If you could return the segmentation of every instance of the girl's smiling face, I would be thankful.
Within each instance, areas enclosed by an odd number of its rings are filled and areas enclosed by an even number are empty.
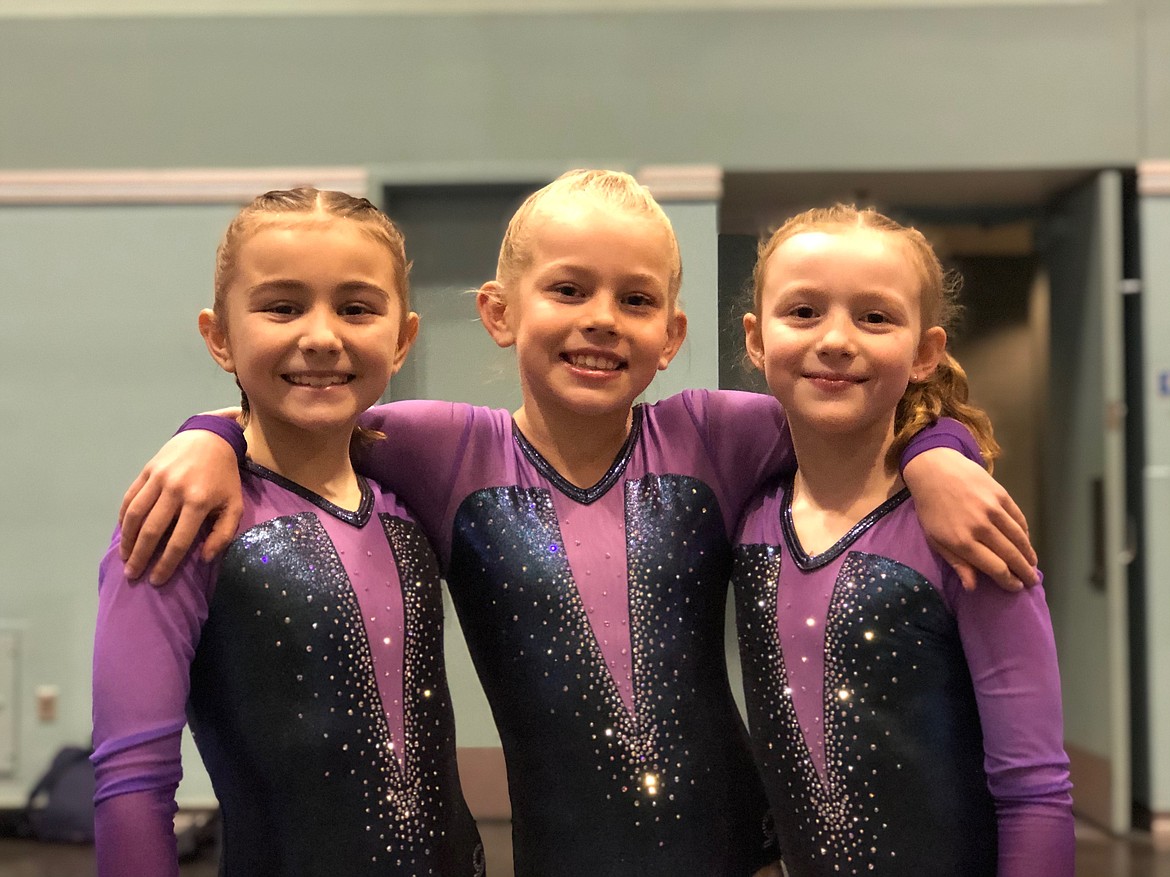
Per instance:
[[[221,315],[205,310],[199,323],[213,355],[224,369],[234,373],[249,401],[253,425],[272,441],[279,436],[336,431],[348,438],[358,415],[381,397],[390,378],[401,365],[417,328],[417,316],[405,312],[401,293],[396,287],[394,263],[383,245],[366,234],[357,223],[340,220],[307,220],[261,226],[241,244]]]
[[[505,286],[498,281],[485,285],[478,298],[485,325],[499,345],[516,347],[525,408],[536,405],[548,414],[557,411],[576,416],[627,416],[634,401],[649,385],[657,371],[668,366],[685,337],[686,317],[676,308],[671,286],[675,263],[674,245],[666,229],[649,217],[623,212],[586,195],[557,199],[554,210],[542,209],[528,221],[529,251],[522,271]]]
[[[785,408],[793,428],[834,435],[893,436],[894,414],[909,382],[929,376],[945,347],[945,333],[939,326],[923,327],[919,276],[906,244],[890,233],[864,228],[803,231],[782,242],[767,259],[758,314],[748,314],[744,320],[749,357],[764,374],[770,389]]]

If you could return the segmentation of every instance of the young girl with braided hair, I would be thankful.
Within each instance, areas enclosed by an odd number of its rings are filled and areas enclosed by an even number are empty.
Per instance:
[[[353,471],[352,446],[385,438],[355,429],[358,416],[380,397],[414,341],[419,319],[409,310],[408,265],[399,229],[367,199],[304,188],[266,193],[247,205],[231,223],[217,252],[214,307],[200,313],[199,327],[215,362],[234,375],[245,400],[248,458],[239,465],[244,510],[225,553],[208,564],[191,555],[163,588],[131,586],[114,545],[101,563],[93,684],[96,850],[100,877],[162,877],[179,874],[173,821],[183,725],[189,722],[224,815],[221,874],[230,877],[333,875],[483,877],[483,849],[459,784],[453,716],[443,664],[442,602],[436,557],[416,521],[394,494]]]
[[[501,247],[496,275],[476,295],[480,318],[495,344],[516,349],[523,404],[515,413],[437,401],[400,402],[374,408],[361,421],[388,435],[365,455],[364,469],[393,488],[411,506],[434,543],[467,643],[501,737],[511,799],[515,869],[520,877],[574,877],[695,874],[731,877],[773,872],[777,852],[766,800],[728,681],[724,653],[724,609],[735,528],[745,504],[760,483],[792,460],[776,401],[759,394],[688,391],[652,405],[637,404],[656,372],[667,367],[685,338],[686,320],[678,301],[682,260],[669,219],[647,191],[626,173],[583,169],[568,173],[531,196],[514,215]],[[136,484],[125,516],[130,530],[146,533],[181,507],[177,535],[202,518],[198,508],[188,516],[187,485],[196,484],[214,502],[235,503],[234,460],[221,440],[198,429],[178,436]],[[991,483],[985,472],[956,454],[935,449],[916,458],[915,486],[945,485],[951,493]],[[953,458],[968,469],[946,476],[926,458]],[[956,521],[953,498],[931,518],[948,526]],[[131,562],[151,556],[150,540],[130,555]],[[186,550],[169,545],[159,563]],[[233,423],[212,417],[216,429]],[[157,497],[161,513],[147,511]]]
[[[967,376],[945,349],[955,294],[926,238],[872,210],[837,205],[792,217],[761,248],[754,276],[754,308],[744,319],[748,353],[782,406],[797,458],[797,470],[776,481],[749,505],[737,540],[734,582],[749,722],[788,872],[793,877],[872,875],[931,877],[1071,877],[1074,843],[1055,647],[1042,587],[1014,595],[986,585],[965,591],[949,565],[929,545],[897,468],[898,455],[917,430],[945,415],[968,426],[988,462],[999,452],[987,416],[967,401]]]

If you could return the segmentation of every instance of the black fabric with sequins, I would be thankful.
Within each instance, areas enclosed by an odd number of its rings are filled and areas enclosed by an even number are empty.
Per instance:
[[[188,718],[225,816],[221,873],[227,877],[307,875],[476,875],[484,873],[482,847],[458,785],[452,716],[442,658],[442,608],[435,557],[415,524],[387,515],[379,516],[399,567],[406,621],[404,766],[394,755],[359,606],[331,540],[314,513],[272,519],[239,535],[225,555],[209,615],[192,666]]]
[[[954,620],[936,590],[917,572],[888,558],[856,551],[847,553],[837,577],[825,629],[824,726],[827,783],[814,768],[791,698],[792,681],[777,634],[777,586],[782,549],[767,545],[747,545],[737,548],[735,581],[736,608],[749,718],[789,876],[884,875],[888,877],[989,877],[996,873],[996,818],[983,767],[983,745],[975,695]]]
[[[571,572],[550,494],[541,488],[500,487],[477,491],[462,503],[455,518],[448,582],[469,648],[492,708],[504,748],[513,811],[515,872],[520,877],[623,875],[749,875],[778,856],[772,845],[765,798],[727,679],[724,651],[724,605],[731,553],[716,498],[702,482],[681,476],[651,476],[624,483],[634,707],[631,715],[607,669]]]

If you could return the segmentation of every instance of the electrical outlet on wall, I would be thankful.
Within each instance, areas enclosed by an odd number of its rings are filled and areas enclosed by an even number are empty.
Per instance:
[[[35,689],[36,709],[37,718],[41,723],[55,722],[58,716],[59,688],[55,685],[40,685]]]

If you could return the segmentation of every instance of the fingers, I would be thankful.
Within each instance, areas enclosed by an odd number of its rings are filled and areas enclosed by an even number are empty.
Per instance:
[[[199,534],[205,515],[202,510],[195,511],[191,505],[184,505],[173,528],[169,534],[164,533],[165,539],[165,546],[151,568],[149,578],[150,583],[156,586],[164,584],[171,577],[190,549]]]
[[[1037,583],[1035,568],[1036,555],[1025,532],[1013,517],[998,509],[983,526],[977,528],[975,535],[976,544],[972,546],[972,553],[977,555],[964,558],[979,569],[994,578],[1003,587],[1015,590],[1009,578],[1017,580],[1022,585],[1031,586]],[[994,555],[995,561],[982,561],[986,554]]]
[[[170,493],[157,489],[152,491],[144,489],[134,501],[126,514],[122,535],[121,552],[125,558],[125,570],[128,578],[132,580],[141,576],[161,542],[166,536],[181,507],[181,502]]]
[[[1027,521],[1022,511],[1005,490],[1001,498],[1002,510],[1007,513],[1007,518],[996,521],[1001,530],[1027,560],[1030,569],[1037,565],[1038,559],[1030,540],[1030,534]]]
[[[215,520],[214,525],[206,537],[202,553],[202,559],[206,562],[212,561],[226,549],[235,536],[238,525],[243,512],[242,500],[238,497],[222,510]]]
[[[142,470],[124,494],[120,507],[118,515],[118,522],[125,533],[125,518],[128,511],[139,492],[149,481],[149,467]]]
[[[934,548],[953,568],[961,583],[964,590],[971,591],[975,590],[977,579],[977,571],[952,552],[940,545],[932,542]]]
[[[1008,548],[1009,543],[1002,539],[991,546],[980,541],[966,542],[952,546],[952,552],[942,552],[960,576],[965,588],[971,589],[975,588],[975,575],[965,576],[964,571],[983,574],[990,578],[1002,589],[1013,592],[1021,590],[1027,582],[1033,581],[1034,573],[1023,556],[1014,547]]]
[[[161,484],[151,479],[144,469],[124,496],[119,514],[119,522],[121,527],[120,546],[120,555],[124,563],[128,562],[133,555],[145,520],[158,501],[162,491]],[[136,573],[132,574],[132,567],[127,565],[126,570],[131,579],[142,573],[142,566],[138,565]],[[148,546],[147,559],[154,546]]]

